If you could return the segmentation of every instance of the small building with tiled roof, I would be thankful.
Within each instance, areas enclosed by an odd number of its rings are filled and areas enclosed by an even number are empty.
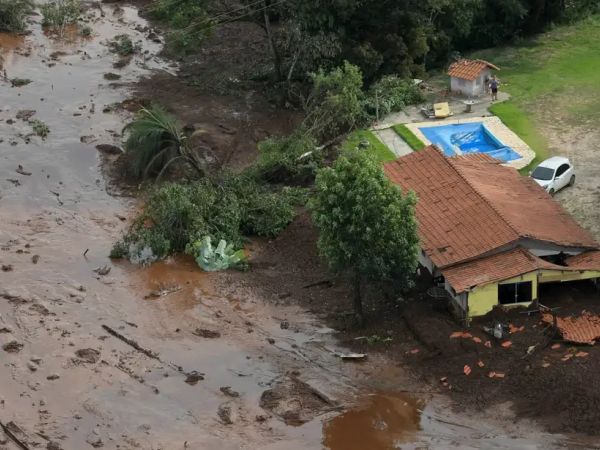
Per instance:
[[[455,93],[471,97],[481,96],[486,93],[488,83],[491,78],[493,70],[499,71],[500,69],[491,63],[483,60],[479,60],[460,59],[449,66],[448,73],[451,78],[451,91]]]
[[[498,304],[527,304],[538,299],[538,285],[542,283],[600,278],[600,245],[542,188],[530,178],[521,176],[517,171],[484,154],[474,154],[448,158],[434,145],[385,164],[384,169],[389,179],[406,191],[414,191],[417,197],[416,214],[421,244],[420,263],[442,282],[460,311],[466,316],[471,317],[485,314]]]

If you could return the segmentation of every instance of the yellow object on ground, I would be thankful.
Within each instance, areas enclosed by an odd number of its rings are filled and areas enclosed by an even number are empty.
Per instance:
[[[447,102],[443,102],[445,103],[437,103],[432,106],[434,106],[434,110],[435,118],[446,118],[452,115],[449,105]]]

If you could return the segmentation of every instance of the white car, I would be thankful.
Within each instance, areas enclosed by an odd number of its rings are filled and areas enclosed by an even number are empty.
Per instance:
[[[574,167],[566,157],[554,156],[542,162],[530,173],[530,177],[532,178],[551,195],[552,195],[567,186],[572,186],[575,182],[575,176]]]

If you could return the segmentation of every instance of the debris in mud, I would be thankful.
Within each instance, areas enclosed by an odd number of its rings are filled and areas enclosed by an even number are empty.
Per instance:
[[[280,328],[284,330],[287,329],[289,329],[290,324],[289,323],[287,320],[285,320],[280,323]]]
[[[84,136],[81,136],[80,138],[80,142],[85,144],[89,144],[95,141],[96,140],[96,136],[92,135],[88,135]]]
[[[93,270],[93,272],[94,272],[101,276],[104,276],[109,274],[111,270],[111,267],[107,265],[99,267],[98,267]]]
[[[13,179],[7,178],[6,181],[10,182],[15,186],[20,186],[21,184],[20,180],[16,179]]]
[[[123,153],[123,150],[119,147],[115,145],[107,144],[98,144],[100,145],[96,145],[96,149],[102,153],[106,154],[115,155],[119,155]]]
[[[336,355],[340,357],[343,360],[360,360],[364,359],[368,355],[361,353],[336,353]]]
[[[229,403],[225,403],[220,405],[218,409],[217,414],[223,424],[228,425],[230,425],[234,423],[234,415],[232,407]]]
[[[263,392],[260,399],[260,407],[281,419],[288,425],[299,426],[311,420],[319,414],[335,409],[337,405],[324,394],[292,375],[287,375],[278,381],[277,381],[273,387]]]
[[[23,430],[17,425],[12,421],[5,424],[0,421],[0,427],[9,438],[20,448],[24,450],[29,450],[29,447],[25,443],[27,439],[27,436]]]
[[[103,324],[102,327],[104,329],[110,334],[115,337],[142,353],[151,358],[159,360],[158,353],[152,351],[148,349],[142,347],[135,341],[126,337],[120,333],[108,326]]]
[[[200,337],[202,337],[212,339],[221,337],[221,333],[220,332],[206,329],[197,328],[191,333]]]
[[[4,264],[1,266],[1,270],[4,272],[8,272],[13,271],[13,266],[9,264]]]
[[[145,297],[146,299],[151,298],[155,298],[162,297],[181,290],[183,288],[179,285],[173,284],[175,285],[170,285],[162,286],[152,291],[147,295]],[[121,220],[127,220],[124,218],[118,218]]]
[[[60,378],[60,375],[55,373],[54,373],[47,376],[46,379],[51,381],[56,380]]]
[[[62,447],[56,442],[54,441],[50,441],[47,443],[46,450],[62,450]]]
[[[100,359],[101,353],[97,350],[90,348],[86,348],[84,349],[80,349],[75,352],[75,354],[79,360],[84,361],[82,362],[93,364],[97,363]]]
[[[38,370],[38,369],[37,365],[30,361],[27,362],[27,367],[28,367],[30,371],[34,372]]]
[[[28,79],[20,78],[14,78],[10,80],[12,87],[22,87],[32,83],[32,80]]]
[[[204,374],[202,374],[196,371],[193,371],[189,373],[188,372],[185,382],[190,385],[195,385],[200,381],[204,380]]]
[[[33,264],[37,264],[40,258],[40,255],[36,255],[38,254],[32,256],[32,262]]]
[[[103,74],[104,79],[108,80],[109,81],[115,81],[120,79],[121,77],[121,75],[110,72]]]
[[[32,174],[31,172],[25,171],[24,167],[22,165],[18,165],[17,169],[15,171],[20,174],[26,176],[31,176]]]
[[[3,345],[2,349],[6,352],[11,353],[18,353],[23,348],[23,344],[20,343],[15,340],[13,340]]]
[[[36,114],[36,110],[21,110],[17,112],[16,118],[27,122],[31,119],[32,116]]]
[[[99,437],[97,433],[95,430],[86,438],[86,442],[90,445],[95,448],[99,448],[104,446],[104,444],[100,436]]]
[[[51,313],[44,305],[37,303],[35,303],[29,307],[29,311],[30,310],[44,316],[50,315]]]
[[[220,391],[227,396],[234,398],[240,397],[239,396],[240,394],[236,391],[232,390],[232,389],[230,386],[220,387]]]

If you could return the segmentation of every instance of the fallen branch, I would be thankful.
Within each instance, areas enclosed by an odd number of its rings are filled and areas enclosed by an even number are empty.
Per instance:
[[[9,438],[20,448],[24,450],[30,450],[30,449],[27,444],[26,444],[18,438],[16,436],[4,423],[0,422],[0,427]],[[9,424],[11,423],[10,421]]]
[[[319,286],[324,286],[331,287],[333,284],[334,283],[330,280],[322,280],[317,282],[316,282],[303,286],[304,289],[306,289]]]
[[[115,337],[127,344],[138,351],[153,359],[160,360],[158,353],[152,351],[148,349],[142,347],[135,341],[123,335],[112,328],[108,326],[103,324],[102,327],[104,329],[110,334]]]

